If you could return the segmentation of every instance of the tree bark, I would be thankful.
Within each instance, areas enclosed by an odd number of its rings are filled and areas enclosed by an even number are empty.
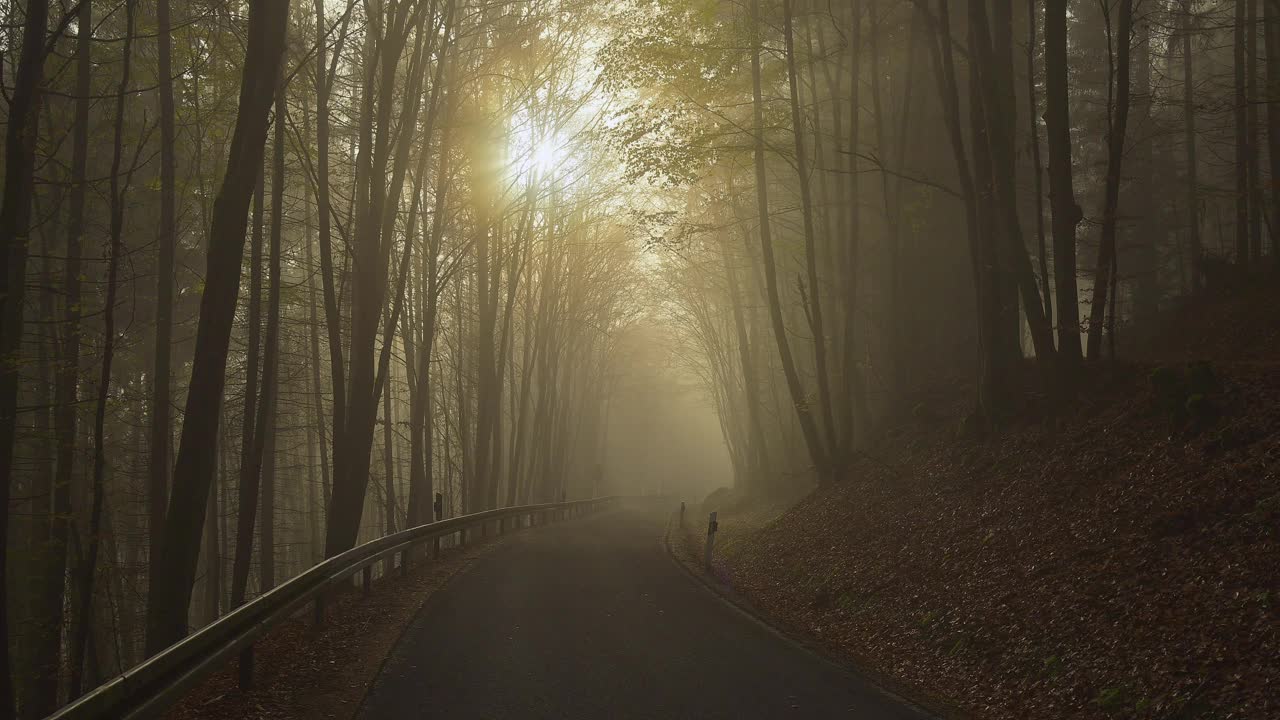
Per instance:
[[[1088,335],[1088,359],[1093,360],[1100,358],[1102,334],[1104,326],[1109,284],[1115,271],[1116,242],[1119,196],[1130,99],[1130,46],[1132,30],[1133,0],[1122,0],[1120,4],[1118,36],[1115,41],[1117,58],[1114,82],[1117,88],[1113,120],[1108,132],[1108,160],[1105,184],[1104,215],[1093,290]]]
[[[1035,64],[1035,54],[1038,43],[1037,36],[1037,11],[1040,4],[1037,0],[1028,0],[1028,26],[1027,67],[1030,146],[1033,162],[1037,241],[1041,289],[1043,296],[1044,314],[1047,325],[1053,326],[1052,290],[1049,276],[1044,215],[1043,167],[1039,134],[1039,118]]]
[[[829,476],[829,459],[820,436],[793,357],[783,318],[770,225],[765,152],[761,69],[762,40],[760,36],[763,28],[759,14],[759,0],[750,0],[751,25],[754,36],[752,58],[754,159],[757,201],[760,225],[759,229],[770,316],[776,342],[794,409],[801,427],[810,459],[821,477]]]
[[[103,343],[93,430],[94,453],[91,486],[91,505],[88,523],[87,549],[82,562],[79,595],[80,601],[70,655],[71,678],[70,693],[72,698],[78,697],[83,689],[84,664],[89,632],[93,625],[92,614],[97,561],[102,540],[103,509],[106,491],[106,473],[105,422],[116,342],[115,305],[117,300],[119,267],[123,245],[124,204],[135,163],[125,172],[123,186],[121,180],[126,100],[130,90],[135,10],[135,0],[125,0],[126,21],[121,76],[117,97],[109,195],[110,207],[108,264],[103,321]]]
[[[975,295],[975,316],[977,323],[978,365],[979,363],[977,405],[981,414],[988,415],[994,404],[995,387],[1000,381],[997,368],[992,359],[988,340],[989,336],[986,291],[984,282],[985,266],[982,257],[981,223],[976,180],[966,150],[962,126],[958,84],[950,26],[949,0],[940,0],[936,20],[929,13],[925,15],[933,32],[930,48],[931,61],[943,107],[943,117],[947,130],[961,188],[961,195],[964,205],[971,274]],[[915,0],[918,7],[926,7],[923,0]]]
[[[1249,231],[1249,213],[1250,195],[1249,178],[1250,154],[1247,117],[1248,96],[1247,91],[1247,64],[1246,55],[1248,48],[1246,28],[1247,8],[1253,0],[1235,0],[1235,20],[1233,49],[1234,63],[1235,197],[1235,239],[1236,265],[1243,270],[1249,267],[1250,236]]]
[[[22,45],[9,99],[5,141],[4,193],[0,197],[0,253],[4,258],[4,267],[0,274],[0,436],[0,507],[8,508],[14,473],[14,445],[17,423],[17,404],[21,365],[18,361],[22,343],[24,320],[23,303],[25,293],[29,227],[37,135],[37,113],[46,52],[45,39],[49,8],[48,0],[28,0],[25,4],[26,16],[23,24]],[[8,590],[0,587],[0,718],[13,716],[14,704],[9,651]],[[9,517],[6,511],[0,521],[0,544],[7,548]],[[0,579],[6,577],[8,549],[0,555]]]
[[[786,56],[793,138],[796,155],[797,174],[800,188],[802,217],[805,242],[805,262],[809,301],[807,314],[813,338],[815,367],[819,395],[818,399],[825,429],[827,448],[827,473],[838,472],[834,464],[840,460],[831,455],[837,451],[838,445],[827,361],[826,340],[821,297],[822,292],[817,269],[817,254],[813,204],[809,173],[809,162],[804,139],[804,116],[800,104],[794,37],[792,0],[783,0],[785,56]]]
[[[326,556],[331,557],[355,546],[367,491],[377,409],[396,320],[402,299],[405,273],[401,272],[400,292],[383,335],[383,352],[374,353],[380,321],[386,301],[393,222],[399,203],[413,133],[406,131],[415,126],[420,102],[424,32],[421,14],[423,5],[394,5],[376,24],[382,29],[367,51],[370,60],[365,75],[365,91],[357,130],[361,141],[357,162],[356,220],[353,241],[352,303],[349,380],[344,431],[334,441],[342,447],[342,463],[335,462],[334,485],[326,536]],[[418,31],[418,40],[407,73],[411,81],[403,93],[400,127],[406,130],[393,145],[391,116],[397,95],[395,91],[402,50],[413,30]]]
[[[1249,209],[1249,232],[1250,264],[1257,265],[1261,262],[1262,244],[1262,220],[1263,198],[1261,187],[1259,154],[1261,149],[1259,140],[1258,54],[1257,41],[1258,19],[1257,6],[1258,0],[1248,0],[1245,33],[1246,72],[1246,100],[1247,162]]]
[[[47,627],[38,634],[32,657],[33,681],[27,692],[24,710],[29,718],[43,718],[56,710],[66,595],[67,552],[72,509],[71,489],[77,452],[77,412],[80,363],[82,302],[81,266],[87,191],[87,168],[92,62],[92,1],[82,0],[76,17],[78,30],[76,40],[76,100],[72,147],[70,205],[68,212],[65,271],[63,276],[64,326],[56,365],[54,386],[54,433],[56,444],[56,464],[43,567],[35,593],[37,606],[47,613]]]
[[[187,613],[194,581],[208,492],[216,465],[218,414],[209,410],[220,405],[225,382],[225,367],[240,281],[246,213],[264,152],[270,107],[274,97],[288,19],[287,3],[250,0],[246,51],[237,115],[223,182],[214,205],[208,247],[208,262],[183,426],[174,470],[175,490],[170,495],[156,579],[148,590],[147,629],[147,655],[153,654],[187,634]]]
[[[171,454],[171,380],[171,354],[176,235],[175,184],[175,117],[171,60],[171,37],[170,0],[157,0],[156,10],[157,32],[157,71],[159,88],[160,158],[160,221],[156,275],[157,281],[151,410],[148,503],[149,513],[148,536],[150,573],[155,574],[168,489]]]
[[[265,429],[258,425],[260,396],[258,385],[260,361],[262,312],[261,307],[261,278],[265,207],[265,169],[260,167],[254,191],[250,248],[250,283],[247,313],[248,331],[242,425],[238,492],[236,545],[232,571],[231,610],[245,602],[251,560],[253,535],[260,492],[260,464],[254,459],[257,439]],[[266,396],[265,385],[260,395]]]
[[[282,75],[275,99],[274,148],[272,175],[272,209],[268,266],[268,312],[263,375],[263,401],[266,405],[262,414],[263,422],[257,423],[262,448],[255,453],[255,460],[261,469],[261,502],[262,508],[260,548],[260,592],[265,592],[275,587],[275,512],[279,390],[279,349],[281,290],[281,263],[285,176],[285,83]]]
[[[1023,310],[1032,338],[1037,361],[1045,381],[1050,381],[1055,351],[1051,330],[1042,311],[1041,298],[1025,245],[1018,214],[1015,147],[1016,127],[1016,111],[1013,94],[1012,24],[1009,0],[995,2],[994,31],[989,28],[984,3],[970,3],[970,29],[973,40],[971,52],[976,59],[977,81],[981,88],[984,121],[988,129],[987,134],[996,204],[992,217],[1003,231],[995,233],[1000,245],[995,249],[997,273],[993,286],[997,294],[994,340],[998,351],[1013,360],[1021,358],[1017,305],[1020,292]]]
[[[1280,270],[1280,0],[1265,0],[1264,11],[1264,33],[1266,57],[1267,89],[1266,95],[1268,151],[1270,180],[1269,184],[1273,217],[1270,227],[1270,249],[1273,265]],[[1184,41],[1184,50],[1189,58],[1190,39]],[[1189,61],[1187,87],[1191,88]]]
[[[1046,122],[1052,228],[1054,251],[1054,275],[1058,322],[1058,356],[1064,370],[1070,372],[1081,361],[1080,323],[1076,274],[1076,228],[1083,216],[1074,194],[1067,58],[1067,30],[1066,15],[1068,0],[1046,0],[1045,27]]]
[[[1202,286],[1201,264],[1203,255],[1200,227],[1198,182],[1197,142],[1195,115],[1193,49],[1194,17],[1192,7],[1193,0],[1182,0],[1182,24],[1183,84],[1184,142],[1186,159],[1188,232],[1191,258],[1191,287],[1193,293],[1198,293]],[[1275,0],[1268,0],[1267,10],[1270,14]],[[1269,138],[1280,139],[1280,135],[1271,131]],[[1271,111],[1269,106],[1269,119],[1274,115],[1279,120],[1280,116]],[[1271,157],[1280,159],[1280,153],[1273,153]],[[1269,48],[1268,57],[1273,57]],[[1273,93],[1270,97],[1278,97]],[[1273,163],[1273,178],[1275,168]]]

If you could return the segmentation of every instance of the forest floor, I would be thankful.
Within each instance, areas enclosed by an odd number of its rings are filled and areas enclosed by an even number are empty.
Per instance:
[[[748,504],[720,494],[687,526],[686,547],[693,552],[704,541],[706,510],[719,510],[720,529],[712,574],[770,619],[877,675],[891,677],[924,696],[945,698],[961,715],[985,718],[1280,718],[1280,314],[1280,293],[1259,289],[1170,313],[1140,343],[1144,355],[1090,369],[1070,403],[1051,412],[1031,394],[1020,414],[983,438],[960,432],[966,404],[959,390],[937,394],[861,456],[845,479],[822,486],[796,504]]]
[[[235,661],[197,687],[163,717],[167,720],[263,720],[275,717],[302,720],[349,720],[353,718],[394,644],[428,598],[459,573],[506,541],[503,537],[458,548],[442,548],[439,561],[411,563],[406,578],[396,572],[374,580],[368,597],[354,587],[344,591],[327,609],[326,622],[319,628],[312,625],[309,612],[280,626],[255,646],[254,685],[244,693],[237,688],[238,666]]]

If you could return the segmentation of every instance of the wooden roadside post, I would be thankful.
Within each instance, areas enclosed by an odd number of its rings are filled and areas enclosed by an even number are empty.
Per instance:
[[[717,512],[711,512],[709,518],[704,556],[704,566],[708,573],[711,569],[711,561],[715,534],[718,530]]]
[[[438,492],[434,496],[434,501],[433,506],[435,519],[438,523],[442,519],[443,509],[443,501],[442,494]],[[440,538],[437,536],[433,538],[433,559],[438,561],[440,552]]]
[[[686,504],[683,500],[680,505],[679,518],[679,528],[684,530],[685,524],[685,518]]]

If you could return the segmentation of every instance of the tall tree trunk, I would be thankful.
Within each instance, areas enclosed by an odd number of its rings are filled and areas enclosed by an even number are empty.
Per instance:
[[[215,621],[219,618],[222,578],[219,533],[219,513],[218,482],[210,484],[208,503],[206,510],[204,540],[205,562],[205,594],[204,599],[205,615],[204,620],[206,625]],[[218,471],[219,475],[225,476],[224,459],[220,457]]]
[[[78,618],[70,655],[71,678],[70,697],[78,697],[83,689],[83,671],[89,631],[93,625],[92,616],[97,561],[102,540],[103,507],[106,493],[106,471],[105,424],[116,341],[115,306],[117,300],[119,267],[123,244],[124,205],[135,162],[124,173],[123,186],[121,181],[126,101],[130,90],[135,8],[135,0],[125,0],[126,21],[121,76],[117,94],[113,150],[109,182],[110,220],[107,278],[103,315],[103,343],[93,430],[94,453],[91,486],[92,499],[88,523],[87,547],[81,567]]]
[[[84,0],[79,7],[77,16],[75,124],[73,129],[70,202],[68,217],[63,291],[64,325],[56,366],[54,385],[54,432],[57,456],[43,569],[35,593],[35,605],[47,613],[47,627],[38,634],[32,660],[35,673],[23,707],[28,717],[42,718],[56,710],[66,596],[67,552],[72,509],[71,490],[77,447],[77,412],[80,363],[82,300],[81,263],[87,191],[87,168],[92,62],[92,1]],[[4,717],[4,708],[0,705],[0,717]]]
[[[258,444],[254,459],[260,468],[262,515],[260,525],[260,592],[266,592],[275,586],[275,513],[279,388],[279,337],[281,294],[281,264],[285,177],[285,85],[282,73],[275,100],[274,131],[274,148],[272,174],[272,209],[268,266],[268,313],[264,357],[262,422],[257,423]]]
[[[264,387],[264,403],[269,403],[262,413],[265,423],[260,429],[262,437],[262,457],[258,460],[260,477],[258,503],[261,511],[258,521],[259,533],[259,593],[265,593],[276,585],[275,541],[276,453],[278,433],[277,426],[278,393],[275,388],[268,389]],[[272,363],[277,367],[263,373],[274,375],[278,372],[278,357]]]
[[[1271,200],[1273,219],[1270,225],[1270,249],[1273,265],[1280,270],[1280,0],[1265,0],[1264,33],[1266,56],[1267,90],[1266,94],[1267,116],[1267,129]],[[1187,53],[1187,86],[1190,87],[1189,52],[1190,42],[1188,38],[1184,43],[1184,49]]]
[[[1080,324],[1076,275],[1076,228],[1084,214],[1074,198],[1067,51],[1067,0],[1046,0],[1044,21],[1045,25],[1046,125],[1054,255],[1054,275],[1058,322],[1058,354],[1064,370],[1070,372],[1081,360]]]
[[[261,307],[261,280],[265,209],[265,169],[260,167],[254,192],[250,249],[250,284],[247,314],[248,330],[238,492],[236,545],[232,574],[231,609],[244,603],[250,570],[252,544],[260,487],[259,467],[254,455],[257,438],[266,429],[257,425],[259,398],[258,384],[260,360],[262,312]]]
[[[861,350],[858,340],[859,283],[861,234],[861,188],[859,164],[861,120],[861,91],[862,7],[860,1],[851,7],[850,48],[850,80],[847,191],[846,200],[849,210],[849,234],[843,260],[844,283],[843,288],[844,337],[842,354],[844,362],[843,373],[847,381],[843,392],[852,396],[844,408],[843,436],[840,445],[846,453],[851,452],[857,439],[856,425],[865,425],[867,419],[865,382],[858,364],[858,357]]]
[[[522,503],[527,497],[523,491],[526,485],[522,472],[524,465],[525,450],[531,393],[532,388],[533,352],[536,334],[534,325],[533,294],[532,278],[525,286],[524,313],[525,322],[522,337],[522,353],[519,401],[513,415],[511,450],[508,472],[508,506]],[[533,240],[532,233],[528,241],[532,246]]]
[[[1241,270],[1249,266],[1250,237],[1249,232],[1249,205],[1250,197],[1249,178],[1250,156],[1248,125],[1247,63],[1246,56],[1248,51],[1247,32],[1247,9],[1254,0],[1235,0],[1235,20],[1233,49],[1234,65],[1235,196],[1235,227],[1236,263]]]
[[[977,400],[978,410],[988,416],[993,406],[998,369],[992,359],[989,337],[986,291],[984,282],[985,266],[982,257],[982,223],[979,211],[977,183],[966,151],[962,125],[957,75],[955,65],[948,0],[940,0],[936,20],[930,12],[924,14],[934,34],[929,47],[933,69],[944,111],[943,115],[961,187],[961,196],[964,204],[971,274],[975,295],[979,371]],[[919,9],[928,10],[923,0],[915,0]]]
[[[1053,325],[1052,291],[1049,276],[1044,215],[1043,167],[1039,135],[1039,112],[1038,108],[1035,60],[1036,49],[1038,45],[1037,34],[1038,8],[1041,3],[1036,0],[1028,0],[1028,26],[1027,67],[1030,146],[1033,162],[1038,258],[1045,319],[1049,326]]]
[[[743,400],[747,422],[746,455],[749,492],[757,492],[762,489],[768,468],[768,458],[765,434],[760,416],[759,397],[761,390],[749,338],[735,259],[730,252],[730,245],[727,235],[722,233],[717,240],[727,283],[743,387]],[[736,192],[730,178],[725,192],[736,205]],[[842,438],[850,437],[848,430],[844,428]],[[841,448],[847,448],[842,439]]]
[[[1248,0],[1245,33],[1246,73],[1246,110],[1248,194],[1249,198],[1249,233],[1250,263],[1255,266],[1260,263],[1261,251],[1263,197],[1260,178],[1259,107],[1257,62],[1258,58],[1257,37],[1258,26],[1257,7],[1258,0]]]
[[[1110,80],[1117,88],[1114,109],[1108,114],[1114,117],[1108,132],[1108,160],[1105,186],[1104,215],[1093,290],[1088,335],[1088,359],[1099,359],[1108,295],[1108,286],[1114,282],[1119,195],[1130,100],[1130,48],[1132,29],[1133,0],[1122,0],[1120,5],[1118,34],[1115,39],[1116,65],[1114,78]]]
[[[157,69],[159,89],[159,117],[161,137],[160,160],[160,222],[156,274],[157,282],[151,411],[148,498],[149,517],[148,534],[150,574],[155,573],[168,490],[171,454],[171,434],[170,392],[173,290],[174,282],[176,237],[175,180],[175,116],[171,62],[171,37],[170,0],[157,0],[156,10],[157,32]]]
[[[345,430],[346,406],[346,391],[340,311],[335,286],[335,271],[332,253],[332,212],[329,145],[330,141],[330,100],[337,64],[342,55],[342,48],[351,14],[351,5],[343,16],[338,42],[326,69],[326,49],[328,42],[325,25],[325,0],[315,0],[316,26],[315,46],[316,50],[315,90],[316,100],[316,189],[319,255],[332,396],[332,474],[335,479],[343,472],[343,449],[341,440]]]
[[[246,214],[264,153],[269,113],[276,88],[288,19],[287,3],[250,0],[246,52],[237,115],[223,182],[215,202],[208,246],[208,261],[184,420],[174,471],[175,489],[170,495],[156,578],[148,588],[147,653],[152,655],[187,634],[187,612],[194,582],[208,493],[216,465],[218,414],[207,411],[220,404],[225,383],[225,368],[240,281]]]
[[[794,409],[803,433],[810,459],[821,477],[828,477],[830,469],[829,459],[818,430],[793,357],[783,317],[770,225],[765,153],[761,67],[762,42],[761,35],[763,27],[759,14],[759,0],[751,0],[751,27],[754,36],[752,58],[754,159],[757,199],[760,225],[759,229],[770,315],[776,342]]]
[[[1135,267],[1132,294],[1132,310],[1135,321],[1142,323],[1148,322],[1159,311],[1160,291],[1160,256],[1159,239],[1162,229],[1153,198],[1155,189],[1152,108],[1152,47],[1151,18],[1139,12],[1136,22],[1133,56],[1135,86],[1132,93],[1133,115],[1132,147],[1131,196],[1133,222],[1130,232]]]
[[[401,98],[400,128],[415,127],[421,98],[422,59],[425,48],[423,10],[420,6],[393,5],[379,23],[383,30],[368,49],[371,61],[365,74],[366,94],[362,100],[358,130],[362,142],[357,157],[356,221],[353,242],[352,308],[348,397],[344,431],[334,442],[342,446],[343,462],[335,464],[333,495],[326,535],[326,555],[331,557],[355,546],[368,485],[377,410],[395,326],[402,301],[407,267],[403,267],[394,307],[384,331],[382,353],[374,353],[380,322],[386,304],[392,234],[406,170],[413,132],[403,132],[394,144],[391,117],[397,95],[395,91],[402,50],[415,30],[418,38],[406,74],[411,79]]]
[[[804,116],[800,104],[794,36],[792,0],[783,0],[784,34],[794,146],[796,152],[797,172],[800,189],[805,246],[805,262],[809,301],[807,312],[813,339],[815,365],[819,395],[819,403],[825,429],[828,453],[834,453],[838,446],[826,353],[826,340],[821,301],[822,288],[819,281],[817,266],[816,230],[813,216],[814,212],[808,165],[809,161],[804,140]],[[826,472],[831,473],[838,471],[834,464],[840,460],[828,454]]]
[[[307,293],[308,297],[308,320],[310,349],[309,366],[311,377],[313,414],[311,428],[317,436],[316,459],[320,466],[323,506],[326,513],[329,504],[330,486],[330,468],[327,452],[328,444],[325,433],[323,391],[321,379],[321,359],[319,347],[319,330],[316,297],[315,277],[317,273],[313,255],[313,225],[312,188],[309,183],[304,190],[304,257],[308,273]],[[310,138],[309,115],[306,107],[308,95],[303,91],[304,110],[303,115],[304,127],[303,138]],[[318,152],[325,152],[323,148],[317,148]],[[309,478],[308,482],[313,483],[315,479]]]
[[[438,275],[438,261],[444,226],[444,213],[448,184],[449,133],[447,124],[441,140],[440,160],[434,197],[432,224],[427,246],[424,250],[422,272],[426,279],[420,322],[422,326],[421,341],[415,349],[417,365],[415,370],[416,404],[411,410],[410,526],[433,521],[433,452],[431,358],[434,348],[439,299],[441,290]]]
[[[394,443],[392,382],[389,377],[383,388],[383,414],[384,418],[383,437],[383,474],[385,486],[384,498],[385,502],[385,534],[392,534],[396,532],[396,519]]]
[[[907,359],[902,325],[906,322],[904,308],[902,253],[901,178],[892,177],[882,159],[880,170],[880,190],[887,235],[887,309],[883,322],[887,361],[882,372],[886,376],[890,398],[898,398],[905,389],[905,367]],[[891,155],[886,122],[892,119],[892,109],[885,111],[881,83],[886,72],[881,66],[880,36],[883,32],[878,0],[871,0],[868,7],[871,28],[869,36],[872,112],[878,153],[884,158]],[[904,166],[915,63],[915,44],[917,28],[913,14],[906,49],[900,133],[893,151],[895,172],[901,172]]]
[[[438,274],[450,169],[452,100],[451,96],[444,101],[444,121],[437,153],[436,182],[433,189],[432,218],[429,232],[423,222],[426,243],[421,252],[420,283],[424,283],[419,311],[420,338],[414,350],[416,366],[409,370],[414,380],[410,404],[410,468],[407,524],[411,527],[436,520],[433,515],[433,416],[431,370],[431,356],[434,351],[441,282]],[[429,148],[436,117],[442,110],[441,94],[445,83],[446,62],[453,48],[451,41],[453,6],[451,1],[443,25],[445,35],[433,77],[426,121],[425,147]],[[420,210],[425,210],[429,153],[424,149],[420,159],[419,172]]]
[[[45,37],[48,20],[48,0],[26,0],[20,56],[10,92],[6,128],[3,193],[0,197],[0,254],[4,259],[4,267],[0,274],[0,436],[0,507],[8,508],[14,473],[14,445],[17,423],[17,404],[21,365],[18,361],[22,344],[24,320],[23,304],[25,292],[29,229],[37,135],[37,113],[46,52]],[[0,718],[12,717],[14,708],[9,649],[8,587],[0,589]],[[6,511],[0,519],[0,543],[7,547],[9,517]],[[0,579],[6,578],[8,550],[0,554]]]
[[[1194,17],[1192,6],[1193,0],[1182,0],[1183,109],[1184,117],[1183,125],[1186,160],[1188,229],[1191,260],[1191,286],[1193,292],[1198,292],[1202,286],[1201,264],[1203,256],[1200,228],[1199,201],[1197,174],[1198,168],[1196,146],[1197,141],[1195,117],[1193,50]],[[1280,153],[1272,153],[1274,177],[1275,162],[1280,159]],[[1269,104],[1269,121],[1273,116],[1280,121],[1280,116],[1270,110],[1273,106]],[[1267,11],[1271,13],[1275,0],[1268,0]],[[1280,139],[1276,132],[1271,132],[1268,139]],[[1275,81],[1269,71],[1269,80]],[[1269,49],[1267,58],[1273,57]],[[1273,182],[1273,189],[1280,190]],[[1270,97],[1277,97],[1276,93],[1271,93]],[[1276,211],[1280,214],[1280,204]]]
[[[1014,359],[1021,358],[1017,305],[1020,292],[1023,311],[1031,334],[1038,364],[1045,379],[1049,380],[1055,351],[1051,330],[1042,311],[1041,299],[1023,237],[1018,212],[1016,172],[1016,110],[1013,92],[1013,71],[1011,3],[1007,0],[995,3],[994,30],[989,29],[984,3],[970,3],[970,27],[977,67],[991,160],[992,176],[997,205],[993,214],[1003,231],[995,234],[1001,243],[996,250],[998,272],[995,284],[998,299],[997,332],[993,336],[1001,353],[1006,353]]]

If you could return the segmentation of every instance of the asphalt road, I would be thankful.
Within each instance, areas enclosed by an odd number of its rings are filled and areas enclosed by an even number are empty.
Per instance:
[[[505,547],[485,556],[429,600],[393,651],[360,713],[365,720],[433,718],[661,719],[760,718],[860,718],[870,720],[917,720],[929,716],[885,695],[857,677],[773,633],[724,602],[674,563],[663,548],[663,514],[632,509],[612,511],[521,533]]]

